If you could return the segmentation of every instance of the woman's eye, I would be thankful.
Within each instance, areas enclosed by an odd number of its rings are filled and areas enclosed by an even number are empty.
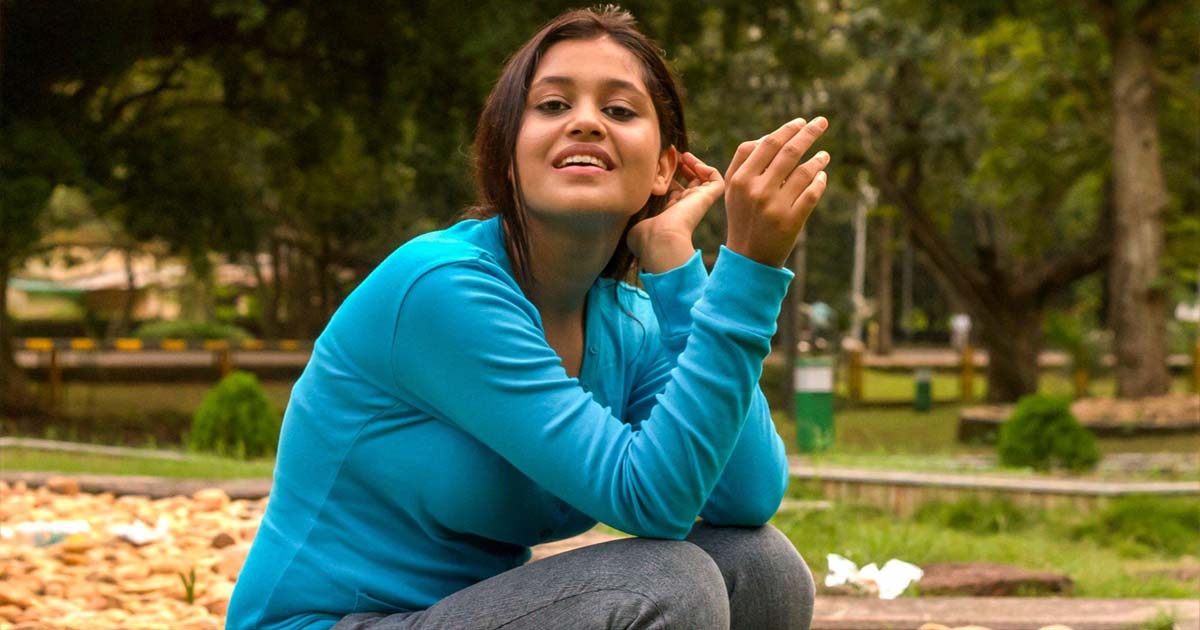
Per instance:
[[[611,106],[604,109],[611,116],[619,120],[628,120],[638,115],[633,110],[620,106]]]
[[[565,102],[556,100],[542,102],[536,106],[536,110],[547,112],[558,112],[565,111],[568,107]]]

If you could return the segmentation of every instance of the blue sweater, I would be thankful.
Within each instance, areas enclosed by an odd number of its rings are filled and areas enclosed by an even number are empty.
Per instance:
[[[414,239],[396,250],[347,298],[316,342],[311,360],[295,385],[285,415],[270,501],[230,602],[227,628],[326,629],[349,613],[418,611],[457,591],[527,562],[532,545],[574,536],[601,522],[636,536],[684,539],[698,515],[717,525],[757,525],[766,522],[778,507],[788,481],[786,458],[757,382],[791,272],[760,264],[722,247],[710,278],[697,253],[685,265],[661,274],[641,274],[646,291],[600,278],[587,294],[584,358],[579,379],[569,377],[544,335],[539,313],[516,284],[503,244],[500,220],[468,221]]]

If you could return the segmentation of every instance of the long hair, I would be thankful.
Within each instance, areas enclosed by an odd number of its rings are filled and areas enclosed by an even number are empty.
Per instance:
[[[556,17],[544,26],[508,60],[481,113],[474,143],[476,205],[466,210],[459,219],[501,217],[507,233],[505,245],[518,283],[524,288],[537,281],[530,271],[526,206],[517,175],[515,151],[525,109],[528,89],[543,55],[553,44],[566,40],[589,40],[607,36],[630,51],[641,63],[644,82],[650,94],[658,120],[662,150],[674,145],[680,153],[688,151],[687,138],[680,89],[658,46],[637,29],[636,20],[627,12],[612,5],[601,8],[573,10]],[[628,222],[617,246],[602,272],[602,277],[626,280],[636,276],[637,259],[624,241],[629,230],[636,222],[662,212],[667,196],[652,195],[646,203]]]

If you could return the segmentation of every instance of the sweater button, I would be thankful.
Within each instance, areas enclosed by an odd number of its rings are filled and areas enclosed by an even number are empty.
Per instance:
[[[598,350],[596,346],[595,345],[588,347],[588,352],[593,355],[597,354]]]

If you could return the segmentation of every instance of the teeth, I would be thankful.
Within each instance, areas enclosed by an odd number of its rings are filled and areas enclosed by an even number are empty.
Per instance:
[[[607,168],[603,161],[596,157],[588,155],[572,155],[562,160],[560,166],[567,166],[577,164],[593,165],[602,168]]]

